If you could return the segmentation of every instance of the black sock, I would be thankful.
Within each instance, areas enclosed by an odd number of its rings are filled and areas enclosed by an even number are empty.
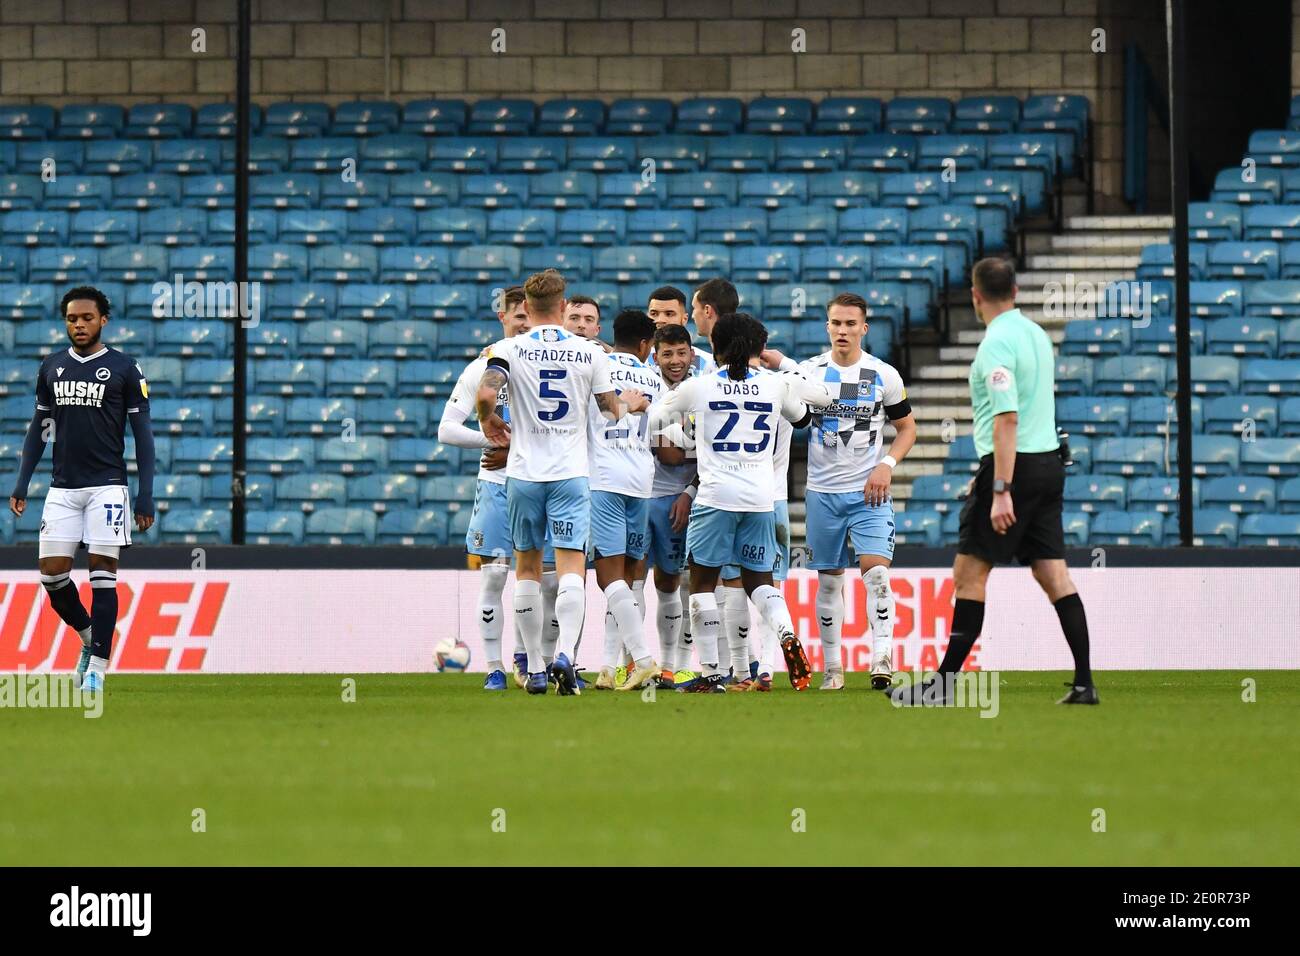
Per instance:
[[[92,607],[91,611],[92,633],[92,656],[110,660],[112,640],[118,617],[118,597],[116,589],[116,572],[101,570],[93,570],[90,575],[92,587]]]
[[[939,668],[939,673],[954,673],[960,671],[971,649],[981,633],[984,619],[985,605],[983,601],[959,598],[955,600],[952,624],[948,647]]]
[[[69,571],[59,575],[41,575],[41,581],[47,592],[52,607],[63,621],[74,630],[79,632],[92,625],[91,618],[80,601],[77,588],[72,583]]]
[[[1058,600],[1054,604],[1064,634],[1074,659],[1075,666],[1074,685],[1084,687],[1092,685],[1089,652],[1089,637],[1085,609],[1078,594],[1074,593]]]

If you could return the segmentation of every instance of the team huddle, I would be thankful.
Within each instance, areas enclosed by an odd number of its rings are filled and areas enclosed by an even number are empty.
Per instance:
[[[691,320],[713,354],[695,347],[687,327],[687,296],[671,285],[654,290],[645,310],[624,309],[613,322],[612,348],[599,341],[600,306],[588,297],[567,295],[563,276],[550,269],[505,292],[499,318],[504,336],[466,367],[445,407],[439,440],[483,452],[466,547],[482,559],[479,624],[487,658],[486,690],[505,690],[503,592],[513,560],[515,627],[514,680],[532,694],[576,695],[588,686],[575,667],[583,631],[588,557],[607,603],[598,690],[628,691],[653,683],[683,692],[769,691],[779,657],[797,691],[811,685],[810,667],[779,586],[789,568],[788,471],[793,430],[808,428],[807,565],[818,571],[817,617],[825,658],[822,690],[842,690],[841,628],[844,617],[844,572],[856,565],[865,582],[872,639],[872,685],[879,690],[891,684],[894,603],[888,575],[894,549],[891,472],[914,444],[917,429],[897,370],[862,350],[868,304],[852,292],[836,296],[827,307],[828,351],[799,363],[767,347],[767,332],[758,320],[740,311],[735,287],[720,277],[701,284],[691,296]],[[645,642],[645,584],[650,570],[656,594],[657,652]],[[886,420],[897,430],[888,453],[881,455]],[[750,640],[750,603],[762,622]]]

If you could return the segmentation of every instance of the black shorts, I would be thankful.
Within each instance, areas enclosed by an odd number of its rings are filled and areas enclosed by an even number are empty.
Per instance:
[[[991,524],[990,513],[993,501],[994,457],[991,453],[982,458],[973,486],[960,515],[958,553],[972,555],[992,564],[1009,563],[1013,558],[1023,565],[1045,559],[1065,559],[1062,517],[1065,471],[1058,452],[1031,453],[1017,453],[1012,483],[1012,500],[1016,521],[1004,534],[996,533]]]

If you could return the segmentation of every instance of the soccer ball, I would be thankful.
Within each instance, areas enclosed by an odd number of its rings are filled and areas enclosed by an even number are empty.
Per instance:
[[[467,644],[460,640],[448,638],[441,641],[436,645],[434,658],[435,666],[439,672],[461,672],[466,669],[470,661],[470,650]]]

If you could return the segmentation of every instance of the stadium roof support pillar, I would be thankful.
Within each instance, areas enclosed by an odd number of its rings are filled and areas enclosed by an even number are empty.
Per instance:
[[[233,402],[231,536],[233,545],[245,544],[246,422],[247,396],[247,327],[245,316],[250,316],[248,273],[249,161],[250,121],[251,0],[238,0],[238,28],[235,165],[235,276],[239,305],[233,318]],[[260,307],[261,295],[256,298]]]
[[[1193,546],[1193,518],[1192,407],[1191,403],[1188,196],[1189,161],[1186,140],[1186,0],[1166,0],[1166,20],[1169,75],[1169,97],[1171,192],[1174,219],[1175,321],[1177,388],[1176,395],[1180,545],[1186,547]]]

